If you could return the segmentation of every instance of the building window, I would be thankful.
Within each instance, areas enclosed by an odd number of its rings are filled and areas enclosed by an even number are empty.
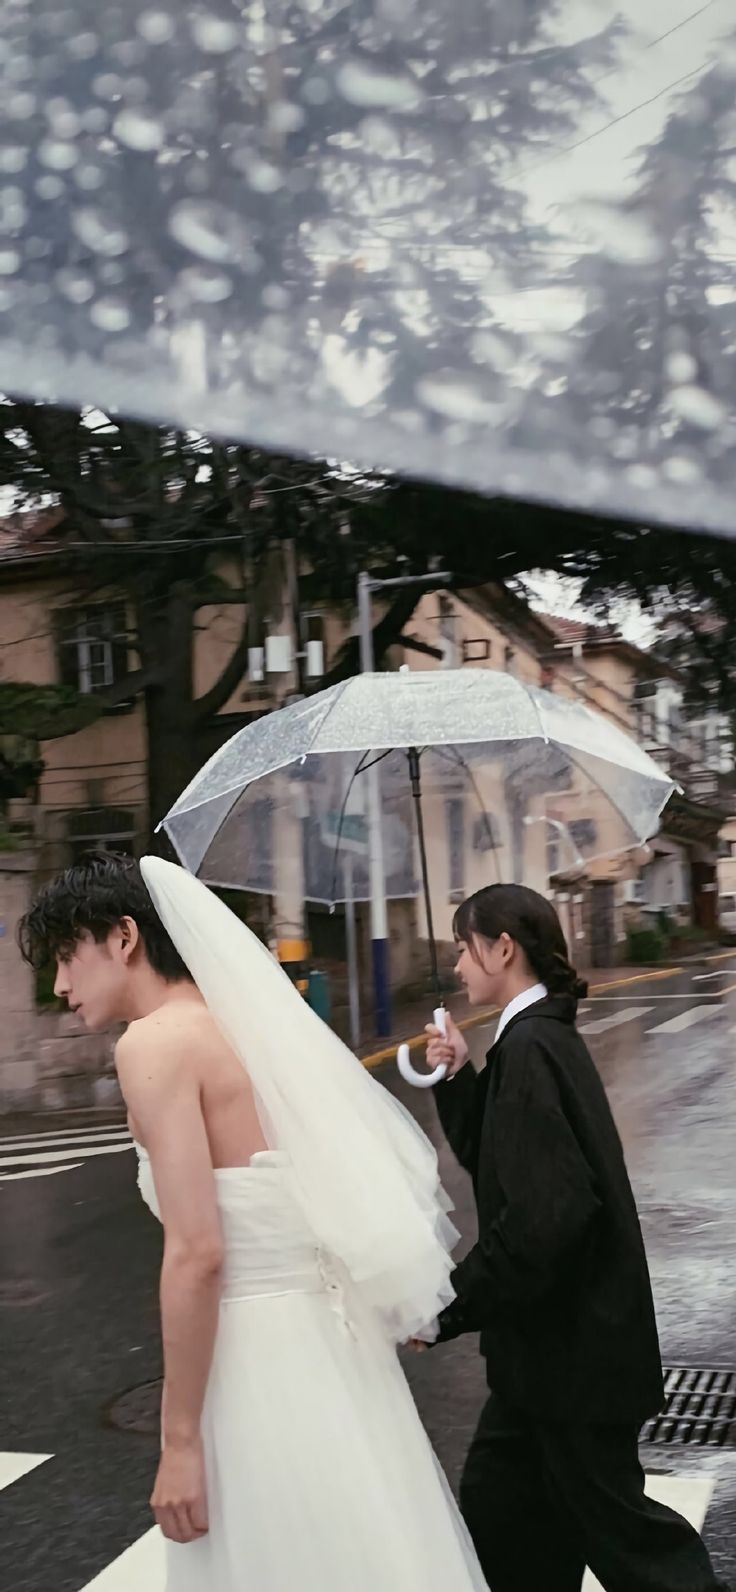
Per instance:
[[[451,798],[445,803],[448,853],[448,872],[450,896],[452,900],[463,900],[465,893],[465,804],[463,799]]]
[[[462,662],[472,664],[490,661],[492,657],[491,641],[484,638],[467,638],[462,641]]]
[[[125,608],[122,603],[60,610],[56,615],[56,631],[60,678],[62,683],[84,694],[103,693],[126,678],[128,674],[128,640]]]
[[[105,807],[96,807],[67,814],[67,838],[71,865],[77,864],[90,850],[134,855],[136,832],[135,815],[129,811]]]
[[[550,824],[547,831],[546,855],[547,873],[551,879],[562,871],[562,861],[560,837],[560,832],[558,828]]]
[[[504,670],[513,676],[517,674],[518,670],[517,659],[514,649],[507,644],[504,648]]]

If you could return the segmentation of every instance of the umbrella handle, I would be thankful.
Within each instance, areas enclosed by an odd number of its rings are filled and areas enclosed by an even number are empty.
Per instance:
[[[406,1082],[416,1088],[426,1089],[432,1087],[446,1077],[447,1071],[446,1063],[441,1064],[431,1073],[418,1072],[412,1065],[410,1057],[410,1047],[406,1042],[398,1047],[397,1058],[397,1064],[399,1072]],[[435,1024],[444,1034],[446,1031],[446,1012],[443,1006],[434,1011]]]

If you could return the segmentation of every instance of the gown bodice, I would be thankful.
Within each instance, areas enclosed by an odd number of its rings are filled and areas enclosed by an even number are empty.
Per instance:
[[[288,1158],[278,1151],[262,1151],[254,1154],[248,1166],[216,1169],[215,1177],[224,1248],[224,1263],[221,1295],[223,1302],[280,1294],[331,1290],[337,1286],[336,1274],[304,1220],[293,1186],[293,1177]],[[161,1218],[150,1160],[144,1149],[137,1145],[139,1167],[138,1182],[141,1195],[157,1219]]]

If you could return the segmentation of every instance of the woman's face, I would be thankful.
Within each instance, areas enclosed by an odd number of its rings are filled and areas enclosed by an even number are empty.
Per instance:
[[[458,978],[465,987],[471,1007],[498,1003],[502,1004],[514,948],[513,942],[505,932],[498,939],[491,941],[475,934],[470,941],[459,940],[457,944],[458,958],[455,971]]]

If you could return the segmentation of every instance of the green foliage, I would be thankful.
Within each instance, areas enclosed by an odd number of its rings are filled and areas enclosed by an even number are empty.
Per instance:
[[[660,928],[656,927],[648,927],[636,928],[631,927],[627,933],[627,958],[630,962],[640,965],[656,964],[663,960],[667,949],[667,941]]]
[[[23,741],[27,743],[61,737],[82,729],[99,717],[105,704],[92,694],[81,694],[66,686],[39,685],[0,681],[0,737]]]

